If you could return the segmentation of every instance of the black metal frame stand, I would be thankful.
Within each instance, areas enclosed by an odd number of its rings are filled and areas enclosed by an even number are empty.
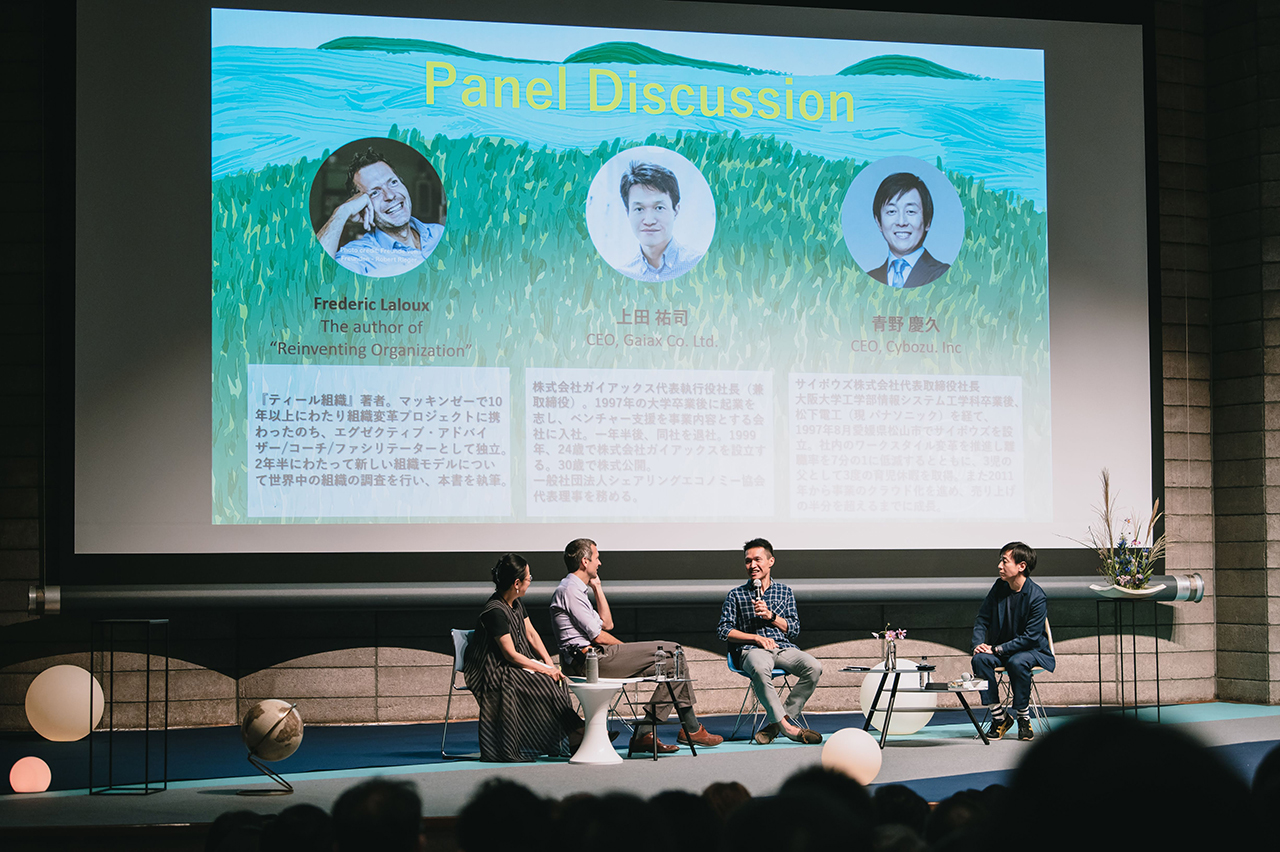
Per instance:
[[[106,700],[106,723],[100,731],[91,730],[88,736],[89,762],[89,794],[147,795],[167,789],[170,655],[168,619],[102,619],[91,623],[89,644],[90,672],[94,673],[95,652],[101,657],[96,674],[109,679]],[[143,707],[143,777],[141,782],[114,783],[115,754],[115,685],[116,679],[115,656],[120,642],[140,641],[128,635],[130,628],[140,628],[142,651],[146,661]],[[157,674],[163,673],[163,728],[151,727],[153,641],[160,643],[164,664],[163,670],[155,670]],[[106,738],[106,785],[96,785],[94,771],[95,744]],[[152,781],[151,740],[154,733],[160,734],[162,761],[160,779]],[[122,637],[117,636],[117,627],[127,634]]]
[[[1136,719],[1139,711],[1138,695],[1137,648],[1137,604],[1144,602],[1148,599],[1113,599],[1109,600],[1113,605],[1114,628],[1113,632],[1116,642],[1116,652],[1119,669],[1118,685],[1120,711],[1123,715],[1128,709],[1125,691],[1125,683],[1123,609],[1122,604],[1129,605],[1130,627],[1130,645],[1133,703],[1133,709]],[[1150,598],[1153,609],[1153,630],[1156,701],[1156,722],[1161,723],[1160,665],[1159,648],[1159,602]],[[1097,637],[1099,710],[1103,709],[1103,686],[1101,632],[1101,606],[1108,601],[1098,600],[1095,604],[1095,632]]]

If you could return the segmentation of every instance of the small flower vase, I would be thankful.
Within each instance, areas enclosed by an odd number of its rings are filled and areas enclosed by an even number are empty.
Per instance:
[[[886,672],[896,669],[896,641],[890,638],[886,638],[885,643],[885,653],[884,664]]]

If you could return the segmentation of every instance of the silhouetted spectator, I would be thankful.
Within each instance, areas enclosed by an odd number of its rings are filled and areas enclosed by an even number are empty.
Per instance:
[[[1210,750],[1173,726],[1150,724],[1112,714],[1091,716],[1059,726],[1029,750],[1021,762],[1010,786],[1010,800],[1018,805],[1000,820],[1003,836],[1021,838],[1038,850],[1077,849],[1093,851],[1148,849],[1223,849],[1273,848],[1274,836],[1265,847],[1254,844],[1253,823],[1244,804],[1249,798],[1245,782]]]
[[[797,771],[785,780],[779,791],[779,796],[791,796],[802,798],[817,796],[829,797],[839,805],[847,809],[854,817],[870,826],[874,825],[875,815],[870,795],[862,784],[842,772],[815,765]]]
[[[930,807],[928,801],[905,785],[899,784],[886,784],[876,788],[873,799],[877,825],[887,825],[894,824],[907,826],[920,837],[924,837],[925,827],[930,814]]]
[[[257,852],[261,847],[263,825],[271,818],[245,809],[223,813],[217,817],[211,825],[206,839],[205,848],[206,852]]]
[[[746,850],[768,850],[772,852],[860,852],[871,848],[871,824],[834,796],[823,792],[803,793],[754,798],[744,803],[730,815],[719,845],[720,852],[742,852]]]
[[[964,790],[956,793],[939,803],[931,812],[926,824],[924,838],[931,848],[968,848],[967,838],[982,837],[988,826],[989,813],[979,790]]]
[[[349,789],[339,797],[332,811],[336,852],[410,852],[425,849],[425,839],[422,833],[422,811],[421,800],[413,784],[374,778]]]
[[[653,844],[661,842],[650,828],[660,832],[651,807],[647,802],[631,794],[613,792],[593,797],[574,797],[563,802],[554,831],[556,836],[553,844],[557,852],[652,852]]]
[[[873,852],[928,852],[928,847],[917,831],[901,823],[888,823],[879,825],[873,830],[871,848]]]
[[[501,778],[492,778],[482,784],[459,814],[456,829],[459,845],[466,852],[535,852],[544,848],[552,832],[552,805],[521,784]]]
[[[1255,812],[1260,826],[1265,822],[1274,818],[1275,813],[1280,812],[1280,745],[1269,750],[1260,762],[1253,775],[1251,793]]]
[[[751,799],[751,794],[745,786],[735,780],[728,782],[714,782],[706,787],[701,794],[723,825],[734,810],[745,802]]]
[[[709,804],[698,795],[686,791],[673,790],[660,793],[652,797],[649,802],[658,824],[663,826],[663,834],[669,841],[667,848],[673,852],[707,852],[717,845],[721,831],[722,824]]]
[[[299,804],[285,809],[262,828],[262,848],[271,852],[332,852],[334,842],[332,820],[328,813],[315,805]]]

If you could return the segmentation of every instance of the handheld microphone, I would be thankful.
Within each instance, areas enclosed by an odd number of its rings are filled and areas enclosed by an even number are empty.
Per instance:
[[[757,600],[762,599],[762,585],[761,580],[757,578],[752,581],[754,591],[754,595]]]

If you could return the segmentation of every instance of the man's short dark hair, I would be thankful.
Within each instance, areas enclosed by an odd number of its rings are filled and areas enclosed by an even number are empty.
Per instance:
[[[744,543],[743,548],[744,554],[751,549],[756,548],[762,548],[766,550],[771,557],[774,555],[773,548],[770,542],[763,538],[755,538]]]
[[[346,189],[349,195],[354,195],[357,190],[354,180],[356,175],[361,169],[378,162],[386,163],[394,173],[395,169],[385,156],[372,147],[368,147],[365,152],[356,152],[353,156],[348,169],[346,185]]]
[[[1015,564],[1026,563],[1025,575],[1030,575],[1035,570],[1037,557],[1035,550],[1023,542],[1017,541],[1006,544],[1000,551],[1001,555],[1008,552]]]
[[[670,197],[673,208],[680,204],[680,192],[677,178],[671,170],[656,164],[632,161],[620,180],[620,193],[625,206],[629,207],[629,194],[633,186],[639,185],[648,187],[656,191],[665,193]]]
[[[570,542],[564,549],[564,559],[567,573],[571,573],[579,569],[583,560],[589,558],[591,554],[591,548],[597,544],[588,538],[581,538]]]
[[[878,223],[881,219],[881,210],[886,203],[914,189],[918,191],[921,198],[923,223],[926,229],[931,226],[934,210],[931,194],[926,184],[917,176],[911,173],[902,172],[890,175],[882,181],[873,199],[873,216]]]
[[[333,808],[334,838],[337,852],[354,852],[373,849],[395,852],[417,850],[422,829],[421,799],[412,783],[375,778],[348,789],[339,798]]]

